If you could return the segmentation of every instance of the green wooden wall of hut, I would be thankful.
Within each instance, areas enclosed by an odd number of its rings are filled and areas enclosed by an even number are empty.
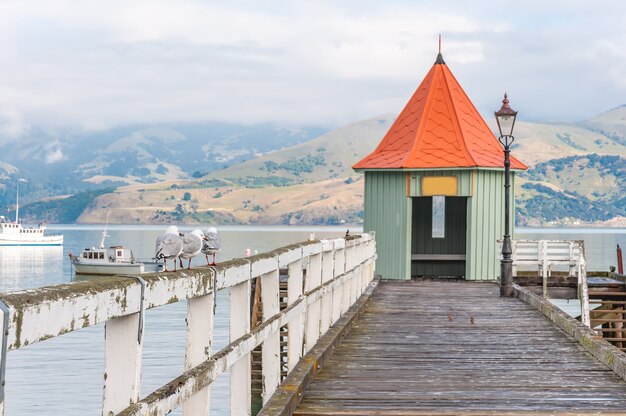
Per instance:
[[[365,171],[364,213],[364,229],[368,231],[375,230],[376,234],[377,259],[376,264],[376,273],[382,275],[386,279],[410,279],[410,233],[406,229],[410,229],[411,199],[407,197],[406,182],[406,173],[402,171]]]
[[[494,169],[441,169],[439,170],[365,170],[364,231],[376,231],[378,258],[376,264],[376,273],[381,275],[384,279],[410,279],[412,274],[411,257],[412,245],[415,245],[412,222],[414,198],[421,197],[421,177],[426,176],[457,176],[457,197],[467,197],[466,224],[466,241],[465,280],[496,280],[499,275],[499,251],[497,241],[502,238],[504,231],[504,174],[502,170]],[[513,235],[515,205],[511,203],[511,230]],[[514,172],[511,173],[512,189],[514,189]]]

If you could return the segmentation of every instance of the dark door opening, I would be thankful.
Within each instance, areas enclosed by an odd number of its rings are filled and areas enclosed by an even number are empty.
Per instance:
[[[449,276],[464,277],[465,273],[466,239],[466,221],[467,199],[463,197],[415,197],[413,201],[412,215],[411,270],[412,276]]]

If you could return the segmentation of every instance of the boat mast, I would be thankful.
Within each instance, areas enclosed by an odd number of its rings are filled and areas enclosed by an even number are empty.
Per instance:
[[[19,222],[19,178],[17,181],[16,201],[16,205],[15,222],[17,225]]]
[[[105,225],[105,227],[102,233],[99,247],[100,249],[104,249],[104,243],[107,236],[108,238],[107,231],[108,224],[110,213],[110,211],[107,212],[107,217]]]

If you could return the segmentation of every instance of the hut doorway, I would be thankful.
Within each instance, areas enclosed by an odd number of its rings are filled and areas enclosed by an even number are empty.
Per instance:
[[[411,264],[411,276],[465,277],[466,237],[467,197],[455,197],[435,196],[433,197],[412,197]]]

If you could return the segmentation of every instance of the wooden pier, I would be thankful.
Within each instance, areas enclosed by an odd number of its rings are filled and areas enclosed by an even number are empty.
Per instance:
[[[501,298],[496,284],[455,281],[413,281],[409,282],[381,282],[361,316],[329,360],[303,393],[301,402],[293,414],[301,416],[342,415],[539,414],[557,412],[561,414],[586,414],[592,412],[624,414],[626,410],[626,382],[532,306],[516,298]]]
[[[5,369],[12,351],[99,323],[105,323],[102,415],[162,416],[181,406],[185,415],[209,414],[212,383],[224,373],[230,372],[230,414],[247,416],[262,406],[259,415],[396,415],[626,414],[626,353],[600,336],[605,330],[620,342],[623,337],[622,304],[590,316],[591,323],[603,318],[595,330],[568,316],[547,300],[559,283],[572,292],[584,281],[584,267],[574,266],[577,282],[569,274],[558,277],[542,261],[543,278],[537,281],[538,295],[529,286],[513,285],[514,298],[501,298],[497,283],[438,279],[381,282],[374,278],[374,263],[377,255],[375,235],[367,233],[335,239],[302,242],[251,257],[224,262],[216,267],[134,276],[117,276],[4,294],[0,297],[1,346],[0,375],[0,416],[4,414]],[[180,375],[153,392],[140,392],[144,332],[160,330],[143,323],[145,310],[184,300],[187,304],[185,364]],[[217,291],[229,290],[229,345],[219,351],[211,351]],[[594,301],[597,288],[588,292]]]

